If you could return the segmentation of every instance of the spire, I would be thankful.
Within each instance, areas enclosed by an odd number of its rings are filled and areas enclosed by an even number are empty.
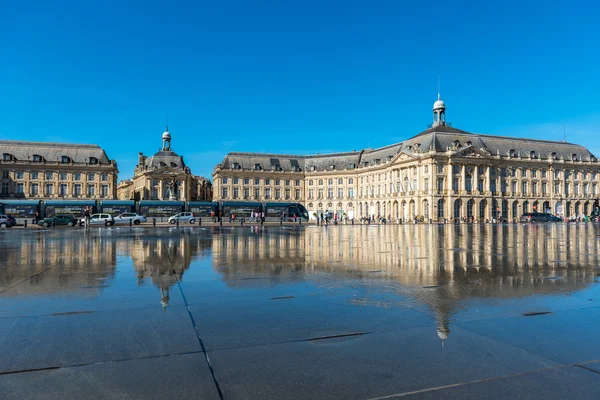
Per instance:
[[[438,73],[438,97],[433,106],[433,122],[432,127],[444,126],[446,125],[445,114],[445,110],[446,108],[444,103],[441,99],[440,86],[440,77]]]

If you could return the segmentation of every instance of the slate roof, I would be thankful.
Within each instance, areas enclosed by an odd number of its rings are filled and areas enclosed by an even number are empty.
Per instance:
[[[271,170],[273,165],[278,165],[284,170],[289,171],[294,170],[294,166],[298,166],[303,171],[320,170],[331,170],[333,165],[335,170],[342,170],[350,168],[353,163],[356,167],[388,162],[401,152],[417,155],[433,150],[443,153],[449,150],[454,151],[469,147],[473,147],[487,152],[492,156],[508,157],[512,154],[528,159],[532,151],[535,158],[548,159],[554,156],[556,159],[572,160],[574,154],[577,161],[597,161],[595,156],[584,146],[570,143],[524,138],[519,138],[470,133],[459,129],[447,126],[441,126],[428,129],[402,142],[375,149],[367,149],[360,151],[319,155],[296,155],[249,153],[233,152],[228,154],[221,164],[221,168],[227,169],[232,168],[236,165],[243,169],[254,169],[255,164],[260,165],[263,170]]]
[[[161,168],[167,166],[174,168],[185,169],[185,164],[182,156],[179,155],[172,151],[159,151],[154,155],[146,159],[144,164],[148,167],[154,169]]]
[[[91,144],[74,144],[43,142],[15,141],[6,140],[0,140],[0,153],[5,154],[10,154],[19,161],[33,160],[33,155],[41,155],[45,161],[54,162],[61,159],[62,156],[68,156],[73,162],[80,163],[84,163],[89,162],[90,157],[96,158],[99,163],[106,164],[111,162],[105,152],[100,146]]]

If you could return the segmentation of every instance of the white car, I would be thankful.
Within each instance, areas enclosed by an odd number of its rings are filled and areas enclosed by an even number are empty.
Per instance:
[[[111,215],[107,214],[100,213],[98,214],[92,214],[90,217],[90,225],[100,225],[111,226],[115,223],[114,219]],[[85,217],[80,219],[80,224],[83,225],[86,223]]]
[[[147,222],[147,218],[143,216],[135,213],[123,213],[113,218],[115,219],[114,220],[115,224],[129,224],[131,220],[134,225],[138,225],[143,222]]]
[[[195,218],[192,212],[182,212],[170,217],[169,216],[168,222],[171,224],[175,224],[178,222],[176,221],[185,222],[189,222],[190,224],[194,224],[195,222]]]

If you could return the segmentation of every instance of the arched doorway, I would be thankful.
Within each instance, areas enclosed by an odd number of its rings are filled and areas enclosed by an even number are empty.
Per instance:
[[[474,200],[470,199],[467,203],[467,217],[470,221],[473,217]]]
[[[445,218],[444,209],[444,207],[445,203],[443,199],[439,199],[437,203],[437,215],[438,219],[441,219]]]
[[[586,202],[584,202],[583,209],[583,214],[587,216],[588,214],[589,216],[589,204],[586,200]]]
[[[523,213],[528,213],[529,211],[529,203],[527,200],[523,202]]]
[[[361,219],[363,216],[363,207],[362,203],[359,203],[359,215]]]
[[[564,206],[562,201],[558,201],[555,205],[555,215],[559,216],[563,216],[564,214]]]
[[[378,217],[381,216],[381,206],[380,202],[377,202],[376,205],[376,213]]]
[[[394,215],[397,220],[399,217],[399,208],[398,201],[394,201],[393,205],[394,211]]]
[[[486,218],[486,213],[487,201],[482,199],[479,205],[479,219],[481,220],[485,220]]]
[[[576,217],[579,217],[580,215],[580,203],[578,200],[575,204],[575,206],[574,213]]]
[[[383,204],[383,212],[382,216],[387,216],[387,207],[385,201]]]
[[[514,219],[515,219],[519,218],[518,211],[518,201],[513,201],[512,206],[512,213],[511,217]]]
[[[460,199],[456,199],[454,203],[454,218],[456,219],[460,219],[461,210],[462,202]]]
[[[406,202],[407,201],[403,201],[402,204],[402,218],[405,223],[408,219],[408,210]]]
[[[534,201],[533,204],[533,206],[532,211],[535,212],[540,212],[539,208],[538,207],[538,203],[539,205],[538,201]]]
[[[427,199],[423,200],[423,210],[424,218],[426,221],[429,220],[430,216],[429,211],[429,204]]]
[[[502,200],[501,218],[504,219],[508,219],[508,201],[506,200]]]
[[[566,218],[571,217],[572,213],[572,203],[570,202],[566,202],[565,211],[565,216],[568,217]]]
[[[415,201],[413,200],[412,199],[409,203],[409,216],[411,219],[415,217],[416,216],[416,212]]]
[[[543,208],[542,212],[547,213],[551,213],[552,211],[550,206],[550,202],[548,201],[547,201],[543,203]]]

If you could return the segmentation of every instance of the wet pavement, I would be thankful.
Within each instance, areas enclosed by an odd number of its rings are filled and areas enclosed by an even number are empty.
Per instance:
[[[543,224],[535,225],[476,225],[189,227],[155,229],[143,227],[0,231],[0,399],[158,398],[229,399],[279,399],[510,398],[547,399],[560,398],[595,399],[600,397],[600,226],[591,224]]]

